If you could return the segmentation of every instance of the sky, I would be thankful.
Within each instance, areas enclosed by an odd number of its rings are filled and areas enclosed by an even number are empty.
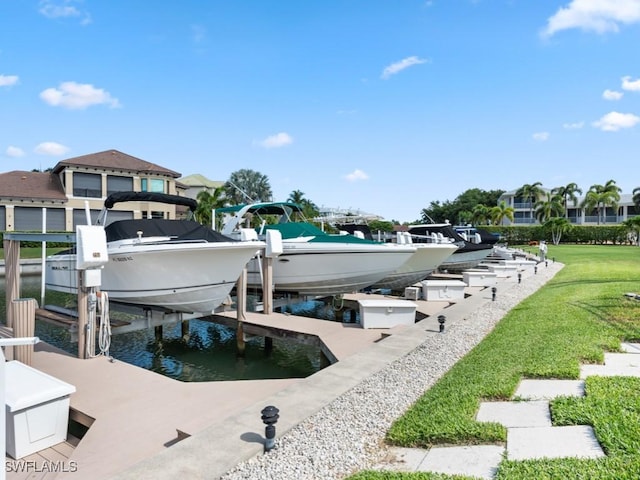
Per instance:
[[[276,200],[286,200],[295,189],[320,207],[352,209],[403,222],[416,221],[432,201],[451,201],[470,188],[510,191],[539,181],[548,189],[574,182],[584,191],[613,179],[625,194],[640,185],[640,0],[171,0],[0,0],[0,172],[49,168],[68,158],[114,149],[186,175],[197,174],[223,182],[235,171],[249,168],[267,176]]]

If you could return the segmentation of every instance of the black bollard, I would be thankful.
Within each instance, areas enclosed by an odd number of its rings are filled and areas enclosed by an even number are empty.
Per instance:
[[[266,425],[265,430],[265,440],[264,451],[265,453],[269,451],[274,448],[275,444],[275,440],[276,430],[275,425],[279,417],[279,410],[274,406],[266,406],[261,412],[261,418],[264,424]]]
[[[446,319],[445,315],[439,315],[437,318],[437,319],[439,323],[439,332],[442,333],[444,332],[445,328],[445,323]]]
[[[492,294],[492,301],[494,301],[496,300],[497,288],[495,286],[491,288]]]

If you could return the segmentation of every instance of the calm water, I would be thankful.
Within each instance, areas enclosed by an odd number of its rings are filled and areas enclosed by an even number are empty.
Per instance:
[[[204,381],[306,377],[320,369],[320,352],[318,348],[274,339],[272,352],[265,352],[263,339],[257,338],[247,342],[244,357],[237,356],[235,330],[219,325],[199,320],[190,320],[190,338],[186,343],[181,339],[181,323],[164,327],[162,343],[155,342],[154,329],[113,335],[111,341],[110,354],[116,359],[183,381]],[[77,356],[77,344],[70,342],[69,330],[36,320],[35,334],[44,341]],[[40,276],[22,278],[21,298],[35,298],[40,304]],[[68,307],[72,307],[75,297],[57,292],[46,292],[45,303]],[[0,317],[4,322],[6,310],[4,280],[0,278]],[[301,309],[306,312],[306,306]]]

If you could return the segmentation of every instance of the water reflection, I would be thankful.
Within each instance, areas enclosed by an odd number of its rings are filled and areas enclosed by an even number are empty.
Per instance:
[[[320,369],[320,350],[315,347],[274,339],[272,349],[265,351],[263,338],[253,338],[247,341],[244,356],[238,356],[237,351],[235,330],[202,320],[190,320],[188,336],[183,339],[181,324],[175,323],[164,327],[162,341],[156,341],[154,329],[112,335],[110,354],[116,359],[183,381],[206,381],[306,377]],[[72,342],[68,329],[37,320],[35,334],[44,341],[77,356],[77,343]],[[22,277],[21,298],[36,298],[40,304],[40,277]],[[70,307],[75,304],[75,296],[47,291],[44,303]],[[4,319],[6,310],[4,284],[3,280],[0,284],[0,314]]]

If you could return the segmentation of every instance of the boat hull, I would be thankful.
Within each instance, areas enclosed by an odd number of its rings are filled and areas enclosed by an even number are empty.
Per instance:
[[[460,272],[464,270],[477,267],[479,264],[491,254],[493,250],[489,246],[489,248],[475,250],[461,251],[456,251],[446,260],[439,266],[439,270],[450,272]]]
[[[138,245],[128,244],[108,247],[109,260],[102,270],[100,290],[107,292],[111,300],[120,302],[190,313],[211,313],[223,302],[237,282],[239,274],[250,259],[254,256],[263,243],[221,242],[217,243],[189,243],[178,245],[169,243],[157,245],[142,244]],[[75,268],[76,254],[52,255],[47,258],[45,284],[48,289],[72,293],[77,291],[78,272]]]
[[[283,254],[273,260],[273,282],[275,291],[296,293],[302,295],[323,296],[343,294],[357,291],[369,286],[388,275],[407,261],[416,250],[414,246],[407,247],[378,244],[343,244],[319,242],[315,243],[283,241]],[[249,264],[248,275],[248,285],[260,288],[262,284],[259,260],[255,259]]]
[[[389,275],[373,284],[372,287],[376,288],[396,290],[400,290],[412,285],[424,279],[439,267],[443,262],[448,260],[458,248],[452,244],[413,244],[417,249],[415,253],[399,268]]]

